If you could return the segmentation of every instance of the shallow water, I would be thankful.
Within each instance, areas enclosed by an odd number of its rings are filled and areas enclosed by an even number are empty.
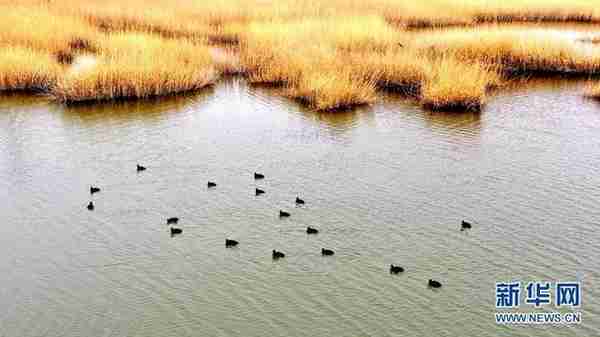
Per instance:
[[[581,98],[582,82],[545,82],[502,92],[479,114],[431,114],[400,98],[388,97],[372,107],[332,114],[314,113],[269,92],[234,79],[200,95],[86,107],[61,107],[36,97],[6,96],[0,100],[0,323],[0,336],[537,336],[595,336],[600,334],[599,268],[600,264],[600,104]],[[583,282],[583,323],[576,326],[505,327],[494,324],[495,281],[578,280]],[[184,234],[170,238],[165,218],[178,215]],[[90,183],[102,187],[102,192],[93,196],[96,211],[86,211]],[[390,263],[404,265],[406,273],[392,276],[387,271]],[[473,221],[474,228],[467,232],[458,231],[461,219]],[[276,262],[271,259],[271,249],[283,250],[288,256]],[[225,237],[241,241],[238,248],[224,249]],[[425,286],[430,277],[445,284],[435,291]],[[317,236],[307,236],[304,231],[309,224],[322,230]],[[336,250],[334,257],[320,257],[321,246]],[[279,208],[292,212],[290,219],[278,219]],[[251,176],[256,170],[268,177],[256,183]],[[297,208],[293,202],[298,194],[308,202]],[[264,196],[254,197],[255,185],[268,191]],[[135,163],[145,164],[149,170],[138,175]],[[213,190],[206,189],[208,179],[220,184]],[[523,305],[519,312],[536,311]]]

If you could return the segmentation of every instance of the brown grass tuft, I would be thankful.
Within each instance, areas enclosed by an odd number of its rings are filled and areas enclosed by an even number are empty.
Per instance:
[[[376,85],[374,81],[366,79],[362,76],[355,74],[353,69],[346,67],[322,73],[315,72],[303,75],[300,79],[298,83],[290,87],[288,91],[288,95],[301,101],[313,108],[319,110],[335,110],[373,103],[376,99]]]
[[[504,27],[500,26],[488,28],[448,29],[424,36],[417,36],[413,44],[418,50],[435,55],[454,53],[462,58],[487,64],[501,66],[505,72],[520,74],[547,73],[594,74],[600,72],[600,52],[596,50],[591,53],[576,45],[576,41],[572,41],[565,36],[539,29]]]
[[[98,57],[98,63],[93,68],[69,74],[60,80],[52,92],[53,96],[58,100],[64,102],[73,102],[135,98],[144,98],[200,89],[213,83],[217,74],[212,65],[212,60],[207,47],[192,44],[185,41],[170,41],[144,34],[117,33],[109,35],[98,43],[101,53]]]
[[[149,0],[52,0],[0,0],[0,65],[3,88],[13,89],[45,88],[62,101],[100,100],[131,97],[148,97],[201,88],[212,82],[218,73],[246,75],[250,82],[282,85],[287,95],[306,102],[316,109],[327,110],[374,102],[378,90],[396,90],[420,99],[423,105],[434,109],[443,108],[475,109],[485,103],[489,88],[500,83],[500,75],[600,74],[600,49],[574,41],[570,37],[531,27],[490,26],[488,22],[600,22],[600,10],[594,1],[572,0],[567,3],[561,0],[433,0],[425,2],[409,2],[402,0],[333,1],[317,0],[225,0],[216,2]],[[229,47],[226,52],[208,47],[216,44]],[[82,67],[79,61],[84,58],[96,60]]]
[[[19,47],[7,47],[0,50],[0,90],[32,90],[36,91],[41,90],[47,90],[55,85],[58,77],[62,74],[62,69],[51,54],[27,48]]]
[[[30,7],[17,5],[11,6],[0,5],[0,44],[7,44],[21,46],[38,50],[54,53],[61,51],[65,52],[71,50],[74,41],[86,41],[89,43],[97,38],[98,31],[86,23],[83,19],[76,17],[54,13],[42,6],[36,7]]]
[[[462,61],[454,55],[446,55],[430,64],[427,71],[426,79],[423,84],[421,95],[421,104],[425,107],[432,110],[465,110],[478,111],[485,103],[488,90],[501,84],[502,80],[498,72],[480,63],[469,63]]]

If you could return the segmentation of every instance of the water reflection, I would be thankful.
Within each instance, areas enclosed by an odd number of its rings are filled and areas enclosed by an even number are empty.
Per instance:
[[[458,131],[467,127],[470,131],[471,136],[480,134],[482,127],[482,112],[466,112],[462,113],[446,112],[432,112],[426,111],[422,113],[426,126],[433,128],[443,128],[450,131]]]
[[[429,111],[421,109],[417,100],[405,96],[391,93],[385,95],[382,105],[383,109],[387,110],[398,111],[411,116],[416,120],[422,121],[424,126],[430,129],[439,130],[437,129],[445,130],[444,135],[460,135],[460,137],[465,137],[464,130],[468,130],[471,136],[479,134],[482,128],[482,112],[459,112]]]
[[[538,90],[569,90],[568,94],[577,94],[579,90],[580,90],[588,84],[589,79],[584,76],[576,76],[568,77],[558,75],[554,76],[549,76],[542,78],[538,78],[534,77],[530,78],[518,78],[507,81],[505,85],[498,89],[492,92],[491,99],[496,96],[502,96],[502,95],[519,93],[521,94]]]
[[[359,123],[368,124],[374,120],[375,116],[372,107],[366,106],[361,106],[350,109],[326,112],[315,111],[310,109],[305,106],[299,105],[298,108],[303,117],[307,120],[318,123],[338,132],[342,132],[353,128]]]
[[[92,125],[105,123],[124,122],[128,122],[136,120],[153,120],[166,114],[175,113],[182,110],[187,106],[201,104],[214,94],[215,90],[212,86],[201,91],[168,96],[137,100],[130,100],[116,101],[62,105],[54,105],[53,110],[60,113],[61,117],[67,120],[85,125]]]
[[[51,103],[51,99],[47,95],[39,94],[28,93],[18,92],[0,92],[0,111],[5,112],[11,111],[15,111],[21,107],[30,107],[35,106],[46,105]]]
[[[357,125],[362,123],[369,124],[373,122],[375,118],[372,107],[367,105],[332,111],[317,111],[294,99],[285,97],[285,88],[267,85],[254,84],[242,89],[247,89],[249,94],[265,103],[267,105],[278,105],[283,109],[292,111],[298,113],[306,121],[323,126],[323,130],[327,130],[331,136],[342,135],[346,132],[355,128]]]

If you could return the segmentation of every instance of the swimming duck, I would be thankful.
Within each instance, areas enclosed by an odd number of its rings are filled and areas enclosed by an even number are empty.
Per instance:
[[[439,288],[443,285],[441,283],[435,280],[429,279],[428,284],[429,287],[435,288]]]
[[[309,226],[306,230],[307,234],[317,234],[319,231],[316,229]]]
[[[467,229],[471,229],[472,227],[472,225],[470,223],[463,220],[461,223],[461,231]]]
[[[332,250],[327,249],[323,248],[322,248],[321,252],[323,256],[329,256],[334,255],[334,251]]]
[[[226,238],[225,245],[227,247],[232,247],[237,246],[239,242],[235,240],[227,239]]]

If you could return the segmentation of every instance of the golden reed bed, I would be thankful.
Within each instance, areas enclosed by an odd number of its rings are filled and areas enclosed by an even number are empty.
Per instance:
[[[0,90],[35,90],[45,92],[61,102],[87,101],[150,97],[200,89],[213,83],[223,74],[241,74],[254,83],[282,85],[284,94],[320,110],[330,110],[374,102],[381,90],[396,90],[415,97],[423,106],[432,109],[478,110],[484,104],[491,89],[500,87],[511,76],[518,74],[570,74],[591,75],[600,73],[600,51],[591,43],[585,48],[569,37],[557,35],[538,27],[496,25],[488,23],[524,22],[574,22],[590,24],[600,23],[600,9],[594,1],[576,0],[565,2],[557,0],[464,0],[458,5],[453,0],[432,0],[422,3],[399,0],[224,0],[216,2],[152,0],[148,1],[0,0]],[[233,46],[240,61],[211,50],[214,44]],[[80,55],[90,55],[95,59],[94,66],[81,68],[72,66]],[[590,89],[589,95],[600,95],[597,85]]]

